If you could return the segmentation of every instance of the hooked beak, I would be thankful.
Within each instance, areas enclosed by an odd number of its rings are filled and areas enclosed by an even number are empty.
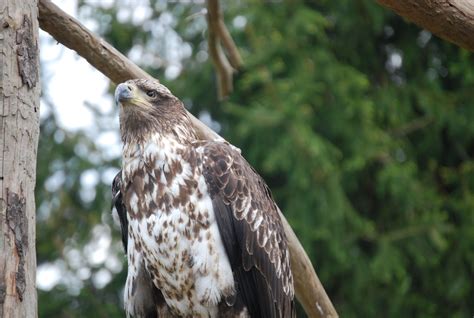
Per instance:
[[[133,87],[130,84],[126,83],[122,83],[117,86],[117,87],[115,91],[115,100],[117,104],[119,103],[123,103],[129,101],[131,101],[134,97],[133,91]]]

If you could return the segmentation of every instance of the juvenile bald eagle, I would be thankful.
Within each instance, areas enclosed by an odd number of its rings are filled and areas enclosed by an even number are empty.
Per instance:
[[[123,145],[123,160],[122,169],[115,179],[113,185],[114,205],[118,213],[122,228],[122,236],[128,259],[128,272],[124,297],[127,316],[150,317],[294,317],[294,290],[287,242],[277,207],[266,184],[235,147],[222,140],[201,140],[193,128],[182,102],[161,84],[148,80],[131,80],[118,86],[114,96],[120,107],[120,126]]]

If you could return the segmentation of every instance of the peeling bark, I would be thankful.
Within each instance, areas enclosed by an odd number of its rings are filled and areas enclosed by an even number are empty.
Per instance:
[[[19,194],[9,192],[7,188],[7,200],[6,217],[7,223],[14,236],[15,243],[16,255],[18,258],[18,265],[15,277],[15,284],[17,293],[20,301],[23,301],[23,295],[26,289],[25,266],[25,259],[28,248],[28,222],[26,216],[26,199],[22,196],[17,195]]]
[[[27,84],[29,88],[33,88],[38,80],[38,68],[37,64],[38,54],[38,48],[37,44],[34,39],[33,29],[32,24],[30,20],[27,15],[24,15],[23,20],[22,26],[17,30],[16,34],[17,54],[18,67],[23,84]]]

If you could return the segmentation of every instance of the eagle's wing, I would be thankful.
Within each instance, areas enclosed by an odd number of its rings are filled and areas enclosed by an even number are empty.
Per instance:
[[[128,234],[128,224],[125,205],[123,201],[123,196],[120,190],[122,186],[122,171],[118,171],[120,172],[114,177],[112,185],[112,209],[115,209],[116,213],[117,213],[120,224],[121,230],[122,241],[125,252],[127,252]]]
[[[290,265],[290,260],[286,236],[283,229],[277,206],[273,200],[269,189],[262,179],[236,149],[224,142],[201,142],[197,145],[196,152],[201,154],[203,171],[213,204],[214,212],[222,239],[237,283],[237,292],[241,297],[252,317],[295,317],[293,280]]]
[[[174,317],[168,307],[160,290],[155,287],[148,272],[145,268],[144,263],[140,261],[138,257],[135,258],[137,264],[128,264],[127,286],[133,287],[125,290],[127,302],[125,305],[127,313],[127,316],[131,315],[135,317],[159,317],[161,318]],[[121,230],[122,242],[126,253],[128,253],[127,249],[128,243],[128,226],[127,213],[121,192],[122,184],[122,170],[115,177],[112,184],[112,204],[116,211],[120,222]]]

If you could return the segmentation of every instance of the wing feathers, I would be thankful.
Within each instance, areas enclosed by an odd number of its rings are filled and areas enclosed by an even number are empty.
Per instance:
[[[122,181],[121,178],[121,170],[114,178],[112,185],[112,205],[116,210],[119,218],[121,229],[122,242],[126,253],[127,249],[128,229],[128,223],[126,214],[126,210],[125,206],[123,202],[123,198],[122,194],[120,190]]]
[[[204,175],[211,193],[216,218],[219,228],[237,283],[237,289],[242,295],[244,301],[251,315],[257,317],[294,317],[294,302],[293,281],[289,261],[289,256],[285,233],[282,227],[277,207],[272,198],[269,190],[263,181],[239,153],[226,144],[218,142],[201,143],[199,152],[203,154]]]

